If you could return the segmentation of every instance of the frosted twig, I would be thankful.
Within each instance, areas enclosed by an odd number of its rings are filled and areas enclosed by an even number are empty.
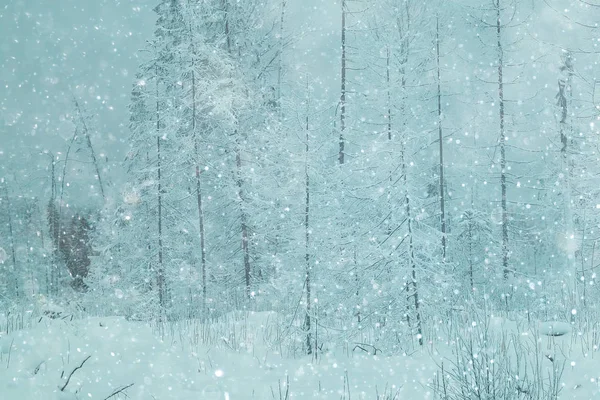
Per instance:
[[[82,368],[86,361],[90,358],[91,358],[91,355],[85,358],[79,366],[74,368],[68,376],[66,381],[64,385],[60,388],[60,391],[64,391],[65,389],[68,385],[72,376],[77,370]]]
[[[7,365],[7,370],[10,366],[10,361],[11,357],[12,349],[14,343],[14,339],[13,337],[9,348],[8,354]]]
[[[131,384],[124,386],[120,388],[115,389],[109,396],[103,399],[103,400],[107,400],[123,392],[134,385],[134,383],[131,383]]]

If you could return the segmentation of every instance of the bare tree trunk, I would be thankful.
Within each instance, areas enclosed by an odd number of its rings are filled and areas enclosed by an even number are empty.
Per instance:
[[[409,247],[409,261],[411,273],[411,280],[410,285],[407,285],[407,292],[409,299],[412,295],[415,311],[416,326],[419,339],[419,345],[423,345],[421,320],[417,276],[416,267],[416,262],[414,253],[413,232],[413,224],[411,206],[407,186],[407,163],[405,157],[405,148],[402,144],[401,160],[403,179],[405,190],[404,196],[405,204],[405,211],[407,220]],[[412,285],[412,294],[409,290]],[[410,321],[410,320],[407,314],[407,320]]]
[[[339,165],[343,165],[345,162],[345,145],[346,139],[345,135],[346,129],[346,108],[347,76],[347,57],[346,50],[347,27],[346,23],[347,11],[347,0],[342,0],[341,5],[341,15],[342,19],[341,24],[341,47],[342,51],[341,60],[341,90],[339,107],[340,105],[340,126],[338,159]],[[359,324],[361,321],[359,291],[359,281],[358,276],[355,271],[356,290],[355,295],[357,299],[356,307],[357,311],[356,316]],[[355,270],[357,262],[356,246],[354,249],[354,258]]]
[[[196,184],[199,230],[200,239],[201,261],[202,290],[202,318],[206,319],[207,290],[207,277],[206,256],[205,241],[204,218],[202,202],[202,196],[200,174],[200,169],[198,165],[196,165]],[[196,154],[197,157],[197,144],[195,144]]]
[[[565,76],[558,81],[559,91],[557,95],[558,104],[561,112],[561,118],[559,124],[559,128],[561,144],[561,167],[564,178],[564,194],[563,198],[564,216],[564,222],[568,235],[573,235],[573,222],[571,198],[571,177],[572,173],[571,162],[568,145],[569,139],[572,129],[569,118],[569,108],[572,98],[572,87],[573,67],[570,53],[568,53],[565,58],[564,64],[561,68]],[[569,254],[570,257],[574,254]],[[573,246],[566,246],[570,248]]]
[[[204,216],[202,202],[201,177],[201,173],[199,155],[199,141],[198,134],[196,130],[196,114],[197,110],[196,97],[196,80],[194,67],[195,67],[196,58],[194,43],[190,25],[190,39],[192,47],[192,70],[191,74],[192,84],[192,134],[194,142],[195,162],[196,192],[198,215],[199,234],[201,258],[202,300],[201,307],[202,319],[206,319],[207,289],[207,277],[206,258],[205,239]]]
[[[500,130],[500,162],[501,174],[500,178],[501,184],[502,231],[502,254],[503,276],[507,280],[510,272],[509,265],[509,250],[508,227],[507,193],[506,176],[506,151],[505,144],[506,140],[505,123],[504,81],[503,80],[503,67],[504,57],[501,33],[502,33],[500,0],[496,0],[496,13],[497,18],[496,23],[497,32],[498,70],[498,86],[499,108]]]
[[[50,168],[51,170],[51,197],[47,209],[47,216],[49,224],[50,242],[52,246],[52,259],[50,267],[46,272],[46,294],[50,296],[54,293],[54,277],[56,276],[56,272],[58,268],[58,222],[53,215],[57,214],[52,210],[56,210],[56,177],[55,173],[56,161],[53,153],[49,152],[48,154],[51,158]]]
[[[563,200],[563,222],[565,246],[567,257],[567,273],[576,273],[575,250],[576,246],[575,229],[573,215],[572,193],[571,182],[573,169],[569,146],[570,135],[572,135],[572,125],[569,116],[569,108],[572,102],[572,83],[574,71],[572,61],[571,53],[567,53],[564,58],[564,63],[561,69],[563,76],[558,80],[559,90],[557,97],[557,103],[560,109],[561,115],[559,123],[559,128],[561,144],[561,172],[564,177]],[[574,298],[578,298],[573,291],[577,290],[569,283],[569,289]],[[581,275],[584,279],[585,270],[582,268]],[[584,291],[586,285],[583,285]],[[585,303],[585,295],[583,299]]]
[[[388,44],[386,47],[386,77],[387,111],[387,131],[388,141],[392,142],[391,141],[393,136],[392,131],[392,98],[391,93],[392,89],[391,84],[391,73],[390,68],[391,54],[390,47]],[[387,205],[390,211],[390,218],[387,225],[387,234],[389,238],[392,234],[393,230],[392,224],[393,218],[391,217],[393,208],[392,203],[393,171],[392,173],[393,167],[390,169],[389,182],[388,197],[387,201]]]
[[[438,125],[439,155],[439,190],[441,231],[442,235],[442,248],[443,260],[446,261],[446,226],[445,203],[445,189],[444,166],[443,138],[442,117],[441,92],[441,79],[440,56],[439,20],[439,16],[436,16],[436,56],[437,78],[437,91]]]
[[[344,164],[345,160],[345,145],[346,101],[346,28],[346,0],[342,0],[342,17],[341,40],[342,55],[341,56],[341,84],[340,107],[340,124],[339,147],[339,151],[338,158],[339,164]]]
[[[20,290],[19,285],[16,252],[16,245],[15,241],[13,225],[12,216],[12,210],[9,195],[8,188],[8,184],[6,180],[2,178],[3,184],[4,193],[6,201],[6,208],[5,208],[8,220],[9,234],[10,243],[11,251],[12,271],[12,275],[15,294],[16,299],[20,299]]]
[[[241,151],[238,143],[236,146],[236,155],[237,177],[236,181],[238,188],[238,200],[241,211],[241,223],[242,245],[243,256],[244,274],[246,292],[246,296],[250,298],[252,293],[251,290],[251,270],[249,250],[249,241],[248,234],[247,215],[243,204],[244,200],[243,185],[243,180],[241,172],[242,168]]]
[[[92,144],[91,139],[87,125],[83,114],[79,104],[76,98],[74,98],[75,105],[82,124],[83,132],[86,138],[87,145],[90,150],[93,163],[100,188],[101,193],[103,200],[107,201],[106,200],[103,184],[101,176],[100,169],[98,163]]]
[[[283,65],[283,60],[284,38],[283,40],[284,32],[285,13],[286,5],[286,0],[282,0],[281,4],[280,27],[279,38],[278,63],[277,80],[277,103],[278,111],[281,118],[282,106],[281,102],[282,94]]]
[[[224,27],[225,31],[226,45],[228,53],[232,55],[232,47],[230,30],[229,19],[229,0],[223,0],[223,3],[225,15]]]
[[[305,254],[306,270],[305,274],[306,278],[305,284],[306,288],[306,310],[304,327],[306,334],[306,346],[307,354],[312,354],[311,323],[311,272],[309,247],[310,241],[310,227],[309,223],[310,207],[310,188],[309,167],[309,163],[308,159],[309,155],[309,115],[308,92],[308,78],[307,81],[307,111],[305,123],[306,123],[305,148],[305,219],[304,223],[305,227]]]
[[[244,208],[244,199],[243,180],[242,169],[241,148],[238,131],[236,131],[236,145],[235,149],[236,161],[236,183],[238,190],[238,201],[240,208],[241,229],[244,272],[245,290],[247,298],[250,298],[252,294],[251,287],[251,271],[249,245],[248,226],[248,217],[245,209]],[[229,0],[224,0],[225,18],[224,25],[227,50],[229,54],[233,55],[229,16]]]
[[[58,294],[59,284],[62,274],[58,264],[58,256],[63,255],[64,257],[66,245],[64,236],[65,232],[62,223],[62,210],[66,179],[67,167],[72,146],[76,139],[78,132],[76,128],[67,148],[62,172],[60,196],[58,206],[58,210],[54,217],[56,233],[55,237],[56,241],[57,258],[56,266],[53,270],[54,275],[52,278],[55,294]]]
[[[423,345],[419,297],[418,289],[417,274],[416,270],[417,268],[414,252],[413,233],[413,226],[412,213],[409,194],[407,188],[407,163],[405,159],[405,150],[403,145],[401,157],[402,172],[403,176],[403,181],[405,188],[404,201],[405,199],[405,211],[407,220],[409,247],[409,261],[411,273],[411,284],[407,286],[407,290],[408,296],[413,298],[413,302],[415,310],[415,315],[417,331],[419,339],[419,345]],[[409,289],[412,285],[412,294]]]
[[[400,159],[404,188],[404,199],[407,222],[409,246],[409,265],[411,273],[411,281],[406,288],[408,301],[412,296],[415,312],[415,316],[419,345],[423,345],[422,328],[418,288],[417,273],[417,266],[414,252],[413,223],[410,199],[408,188],[407,174],[408,172],[406,156],[406,147],[407,140],[404,138],[407,133],[407,128],[405,111],[406,107],[406,68],[409,58],[409,46],[410,18],[409,1],[405,1],[406,22],[402,21],[402,17],[399,18],[398,25],[400,36],[402,38],[401,57],[402,62],[400,71],[401,75],[401,88],[402,92],[401,105],[401,113],[403,116],[403,129],[401,141],[401,150]],[[407,321],[410,321],[408,310],[407,311]],[[409,291],[412,286],[412,293]]]
[[[207,290],[207,274],[206,257],[205,238],[204,217],[202,201],[201,179],[200,176],[201,172],[199,162],[199,150],[197,134],[195,127],[196,124],[195,119],[196,108],[195,99],[195,79],[193,71],[192,74],[192,79],[194,87],[193,90],[194,101],[193,108],[193,116],[194,146],[196,161],[195,171],[196,181],[196,191],[198,215],[199,233],[201,257],[202,292],[202,318],[206,318]]]
[[[474,292],[474,271],[473,248],[473,226],[474,220],[470,220],[468,227],[468,236],[469,258],[469,276],[470,280],[471,294],[475,293]],[[471,218],[474,218],[474,215],[471,215]]]
[[[158,258],[157,281],[159,300],[159,317],[162,321],[163,312],[166,306],[165,291],[165,283],[163,259],[163,248],[162,225],[162,193],[161,168],[162,164],[161,155],[160,119],[159,84],[158,78],[156,79],[156,118],[157,148],[157,188],[158,218],[157,222],[158,226]],[[157,69],[157,77],[158,77],[158,71]]]
[[[391,89],[390,64],[390,59],[391,57],[389,45],[386,48],[386,74],[387,96],[387,124],[388,140],[391,141],[392,139],[392,112]]]

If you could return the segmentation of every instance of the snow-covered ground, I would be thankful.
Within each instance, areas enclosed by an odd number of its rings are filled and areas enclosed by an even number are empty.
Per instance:
[[[374,356],[361,351],[332,350],[315,360],[307,356],[293,358],[285,357],[272,342],[269,334],[276,320],[273,313],[255,313],[241,320],[229,322],[231,328],[228,335],[206,328],[166,329],[162,341],[156,330],[143,323],[130,321],[117,317],[75,320],[40,318],[31,329],[0,334],[0,400],[107,399],[125,398],[166,400],[231,399],[379,399],[420,399],[436,399],[433,387],[438,366],[444,361],[447,369],[451,362],[454,348],[451,342],[430,343],[423,349],[408,355],[388,356],[380,354]],[[587,353],[581,339],[588,336],[566,333],[562,336],[553,335],[559,330],[563,331],[569,327],[556,323],[551,330],[542,322],[536,331],[519,329],[509,321],[494,318],[489,325],[491,331],[510,332],[536,340],[544,352],[541,362],[550,367],[555,356],[565,362],[560,399],[600,399],[600,354]],[[194,345],[194,341],[210,343]],[[191,332],[195,332],[196,338],[190,338]],[[391,396],[383,397],[384,392]]]

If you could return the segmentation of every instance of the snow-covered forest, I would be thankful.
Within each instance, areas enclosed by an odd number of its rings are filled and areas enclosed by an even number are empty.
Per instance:
[[[6,0],[0,13],[0,388],[12,399],[134,398],[139,399],[516,399],[591,399],[600,397],[600,291],[597,280],[600,252],[600,88],[596,79],[600,70],[600,3],[596,0],[247,0],[64,1],[54,4]]]

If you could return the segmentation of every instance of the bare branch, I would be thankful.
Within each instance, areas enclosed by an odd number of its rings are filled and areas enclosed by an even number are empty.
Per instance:
[[[72,376],[77,370],[82,368],[86,361],[90,358],[91,358],[91,355],[88,355],[81,363],[81,364],[73,369],[67,378],[66,382],[65,383],[60,389],[60,391],[64,391],[68,385]]]
[[[120,388],[115,389],[111,394],[103,399],[103,400],[107,400],[119,394],[120,393],[122,393],[127,389],[133,386],[134,384],[135,383],[131,383],[131,384],[124,386]]]

